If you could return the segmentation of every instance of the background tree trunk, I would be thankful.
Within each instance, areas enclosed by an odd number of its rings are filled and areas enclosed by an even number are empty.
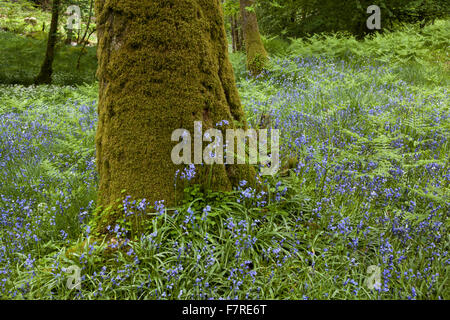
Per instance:
[[[233,52],[242,51],[244,45],[243,44],[243,38],[242,29],[240,23],[240,18],[237,14],[230,17],[231,21],[231,28],[232,42]]]
[[[237,50],[237,31],[235,19],[235,18],[234,14],[233,16],[230,16],[231,28],[232,46],[233,52],[236,52]]]
[[[46,53],[39,75],[35,78],[35,84],[39,85],[40,84],[50,84],[52,80],[52,76],[53,70],[52,66],[54,58],[56,42],[57,42],[57,31],[59,15],[60,0],[53,0],[52,11],[52,16],[50,29],[48,39]]]
[[[265,49],[260,36],[256,13],[254,11],[250,11],[246,9],[254,5],[255,0],[240,0],[240,7],[242,26],[244,39],[246,48],[247,58],[247,67],[251,74],[256,75],[260,73],[263,69],[267,59],[267,53]]]
[[[67,29],[67,36],[65,42],[66,45],[70,45],[72,42],[73,33],[73,29]]]
[[[172,163],[171,152],[176,143],[171,141],[171,134],[176,129],[183,128],[194,134],[194,121],[202,121],[204,131],[222,120],[228,120],[232,129],[235,123],[246,128],[246,122],[235,83],[234,75],[228,56],[223,14],[219,0],[125,0],[117,1],[95,0],[98,34],[99,121],[96,139],[97,163],[100,179],[99,183],[98,204],[106,207],[125,195],[121,191],[137,199],[146,198],[151,204],[159,200],[165,200],[167,206],[175,203],[174,177],[176,170],[184,167]],[[214,164],[211,179],[212,190],[229,190],[242,179],[254,180],[254,171],[247,165],[222,165]],[[196,165],[199,183],[205,183],[211,167]]]
[[[244,40],[242,27],[241,18],[242,17],[238,16],[236,17],[237,29],[237,51],[242,51],[244,48]]]

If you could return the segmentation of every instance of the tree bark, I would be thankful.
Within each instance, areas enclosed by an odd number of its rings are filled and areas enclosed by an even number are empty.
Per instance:
[[[236,16],[237,34],[237,51],[242,51],[244,47],[244,40],[242,26],[241,19],[239,15]]]
[[[251,7],[255,4],[255,0],[240,0],[240,7],[242,26],[247,56],[247,67],[252,75],[258,75],[264,68],[265,64],[267,60],[267,53],[262,42],[260,35],[257,19],[256,12],[247,10],[247,8]]]
[[[67,36],[65,42],[66,45],[70,45],[72,43],[73,31],[72,29],[68,29],[67,32]]]
[[[237,31],[236,27],[235,16],[233,15],[234,16],[230,16],[231,28],[232,45],[233,53],[237,51]]]
[[[182,128],[188,130],[193,138],[194,121],[201,121],[204,130],[214,127],[220,120],[229,120],[229,128],[234,128],[235,124],[244,128],[247,126],[228,55],[223,15],[220,0],[96,0],[95,5],[98,34],[99,119],[96,139],[97,163],[99,178],[98,204],[105,207],[115,204],[116,200],[128,195],[137,200],[144,198],[152,204],[159,200],[165,200],[166,205],[173,205],[175,201],[174,177],[177,170],[184,168],[171,162],[171,150],[177,143],[171,141],[172,131]],[[241,179],[254,180],[254,171],[248,165],[225,165],[215,164],[211,167],[196,165],[198,183],[204,184],[212,167],[211,184],[214,190],[231,190]]]
[[[239,14],[238,16],[237,14],[230,17],[231,21],[231,28],[232,42],[233,52],[242,51],[243,47],[243,38],[242,29],[240,25],[240,21]]]
[[[39,75],[36,77],[35,82],[36,85],[43,84],[49,84],[52,82],[52,78],[53,68],[52,68],[55,52],[55,48],[57,40],[57,31],[59,15],[60,0],[53,0],[52,9],[52,16],[50,29],[48,37],[47,47],[45,56],[44,61],[41,67]]]

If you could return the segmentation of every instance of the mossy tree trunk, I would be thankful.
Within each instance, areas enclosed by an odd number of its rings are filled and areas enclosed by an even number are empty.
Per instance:
[[[95,0],[95,6],[98,35],[99,120],[96,138],[97,165],[99,174],[98,204],[104,207],[112,205],[126,194],[137,200],[144,198],[152,204],[159,200],[165,200],[166,205],[173,205],[175,201],[174,177],[177,169],[182,169],[182,165],[174,165],[171,159],[172,148],[178,143],[171,141],[172,131],[181,128],[188,130],[194,138],[194,121],[202,121],[204,131],[222,120],[229,120],[228,129],[237,126],[247,127],[236,86],[233,72],[228,56],[223,14],[219,0]],[[214,167],[197,165],[199,183],[205,183],[209,176],[208,170],[212,169],[210,184],[216,190],[229,190],[242,179],[255,179],[251,167],[244,165],[226,165],[214,164]]]
[[[249,8],[254,8],[255,0],[240,0],[240,7],[242,26],[246,50],[247,58],[247,67],[250,72],[254,75],[258,75],[264,68],[265,64],[267,60],[267,53],[262,42],[260,34],[258,25],[257,18],[255,11]]]
[[[55,52],[55,48],[57,40],[57,32],[59,15],[59,11],[61,0],[53,0],[52,9],[52,14],[50,30],[49,32],[47,46],[45,57],[39,73],[35,80],[35,84],[49,84],[52,82],[53,64]]]

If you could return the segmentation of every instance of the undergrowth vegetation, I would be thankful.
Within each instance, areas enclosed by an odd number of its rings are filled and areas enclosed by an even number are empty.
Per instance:
[[[8,32],[4,32],[0,31],[0,44],[2,57],[2,61],[8,62],[0,64],[0,83],[7,84],[16,84],[29,85],[34,83],[34,79],[38,74],[45,55],[47,39],[36,39]],[[53,70],[52,83],[55,85],[74,85],[91,84],[95,82],[95,75],[97,66],[96,47],[75,47],[69,46],[59,43],[56,49],[55,59],[53,65]],[[77,62],[80,56],[80,66],[77,70]]]
[[[48,12],[40,10],[30,2],[21,0],[19,1],[0,1],[0,30],[8,31],[19,34],[33,33],[37,33],[42,30],[45,23],[48,29],[49,23],[51,16],[52,15]],[[24,19],[32,17],[36,19],[34,23],[27,23]],[[38,34],[45,34],[43,32]]]
[[[123,202],[124,220],[110,227],[108,240],[91,233],[97,186],[94,139],[97,120],[97,85],[23,87],[3,85],[0,90],[0,294],[2,298],[51,299],[368,299],[448,299],[450,184],[449,150],[450,128],[450,98],[448,90],[448,40],[441,37],[449,23],[440,22],[421,33],[408,30],[409,44],[402,49],[392,50],[392,44],[407,35],[393,32],[361,43],[349,38],[314,38],[309,43],[299,40],[293,42],[284,54],[274,55],[270,66],[257,80],[246,76],[245,63],[239,55],[232,55],[242,101],[251,125],[258,128],[264,118],[273,129],[280,129],[282,168],[275,177],[257,177],[264,188],[252,189],[245,180],[231,193],[201,192],[195,184],[186,189],[184,203],[175,208],[166,208],[163,203]],[[129,225],[151,214],[149,208],[157,209],[142,235],[132,234]],[[80,269],[81,283],[78,289],[67,285],[74,267]],[[188,181],[195,173],[195,167],[189,167],[180,175]],[[420,48],[415,48],[413,43],[426,43]]]
[[[27,1],[22,1],[15,2],[0,1],[0,43],[2,64],[0,62],[0,84],[14,84],[31,85],[38,74],[45,56],[51,13],[47,11],[43,11]],[[53,64],[53,85],[74,85],[91,84],[96,81],[95,74],[97,67],[96,48],[92,46],[73,46],[64,44],[65,24],[60,27],[59,39]],[[26,19],[34,18],[34,23],[27,23]]]

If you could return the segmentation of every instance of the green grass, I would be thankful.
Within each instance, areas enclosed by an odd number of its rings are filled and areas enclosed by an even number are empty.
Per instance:
[[[44,22],[48,31],[52,13],[40,10],[32,2],[23,0],[15,1],[10,1],[0,0],[0,30],[12,32],[18,34],[23,34],[36,32],[42,30]],[[24,19],[28,17],[35,17],[37,21],[36,26],[26,23]]]

